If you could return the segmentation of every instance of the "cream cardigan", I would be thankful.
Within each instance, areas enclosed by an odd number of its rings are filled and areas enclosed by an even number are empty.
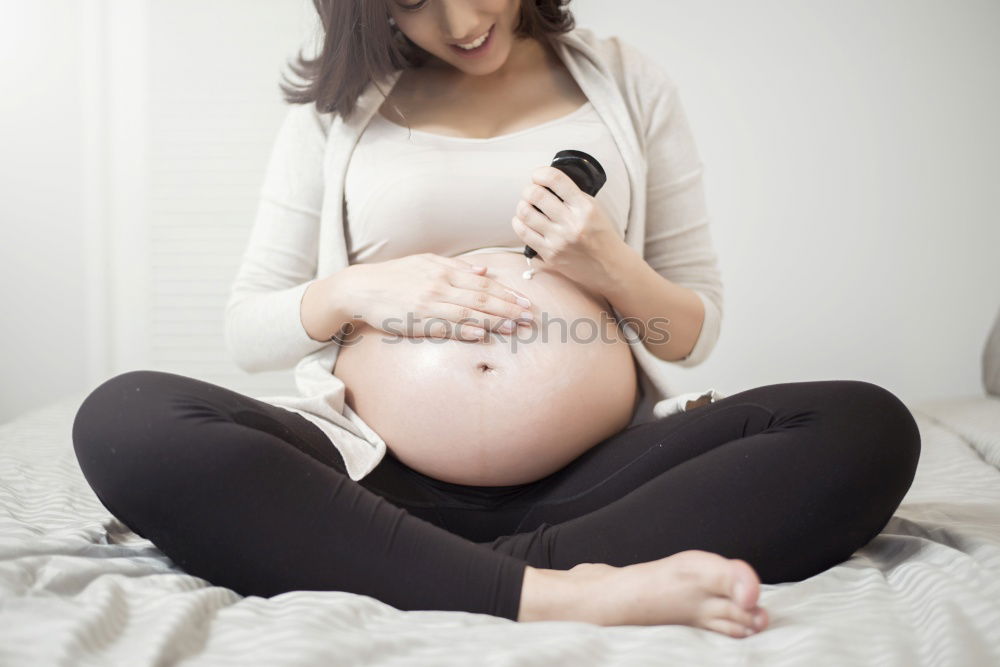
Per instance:
[[[311,283],[349,266],[344,227],[344,182],[351,154],[363,130],[384,100],[374,82],[358,97],[358,106],[350,118],[319,112],[314,104],[292,106],[282,122],[267,166],[254,225],[225,309],[225,340],[231,359],[248,373],[293,368],[298,395],[258,398],[297,413],[318,426],[343,456],[350,478],[356,481],[368,474],[384,457],[387,444],[345,402],[345,384],[331,372],[340,348],[336,343],[316,341],[307,335],[300,318],[301,297]],[[632,198],[624,238],[660,275],[697,293],[705,307],[705,321],[691,354],[680,362],[658,360],[636,337],[630,337],[642,395],[629,426],[685,410],[689,399],[722,397],[715,389],[678,394],[669,387],[671,366],[693,367],[706,359],[719,338],[723,303],[723,288],[710,232],[702,179],[703,170],[675,84],[655,61],[616,37],[599,38],[589,29],[579,27],[553,38],[554,49],[611,132],[627,166]],[[396,70],[377,84],[388,93],[403,70]]]

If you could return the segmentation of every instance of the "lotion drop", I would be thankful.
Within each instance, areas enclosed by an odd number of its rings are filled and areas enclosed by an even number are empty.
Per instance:
[[[532,266],[531,262],[531,258],[526,256],[526,261],[529,267],[526,271],[522,273],[522,278],[526,280],[531,280],[535,272],[535,270]]]

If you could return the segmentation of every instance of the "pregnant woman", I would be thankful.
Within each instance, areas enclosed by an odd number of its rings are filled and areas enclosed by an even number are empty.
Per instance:
[[[227,341],[237,363],[249,372],[295,367],[299,396],[256,399],[195,378],[148,369],[119,374],[98,386],[81,405],[72,428],[77,458],[90,485],[109,511],[191,573],[246,595],[270,596],[294,590],[337,590],[369,595],[401,609],[461,610],[521,621],[573,619],[598,624],[685,624],[741,638],[765,629],[770,619],[759,603],[761,584],[803,580],[849,558],[883,529],[912,483],[920,449],[918,428],[904,404],[888,390],[861,380],[821,380],[761,386],[713,401],[678,404],[666,387],[670,367],[701,364],[716,343],[721,319],[721,284],[708,230],[699,160],[674,86],[659,67],[625,43],[578,28],[561,0],[314,0],[326,33],[320,56],[299,63],[306,86],[285,91],[293,103],[268,166],[257,220],[227,308]],[[609,181],[593,198],[549,162],[562,149],[584,150],[603,164]],[[534,278],[523,279],[525,244],[536,250]]]

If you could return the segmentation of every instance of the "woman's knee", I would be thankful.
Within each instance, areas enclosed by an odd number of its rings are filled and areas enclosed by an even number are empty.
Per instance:
[[[130,489],[139,489],[144,485],[141,470],[155,468],[155,454],[152,450],[164,426],[155,416],[162,413],[163,396],[162,391],[164,377],[170,374],[149,370],[136,370],[123,373],[104,381],[88,394],[76,412],[72,426],[71,437],[77,459],[84,476],[101,501],[110,509],[115,499]]]
[[[89,453],[107,448],[108,444],[116,440],[129,425],[141,421],[140,417],[144,407],[151,402],[157,401],[156,393],[161,384],[163,372],[149,370],[135,370],[113,376],[100,384],[87,395],[77,410],[72,427],[72,439],[78,455],[83,451]]]
[[[837,397],[836,404],[842,410],[837,412],[845,422],[843,439],[860,461],[872,464],[871,475],[887,488],[895,488],[900,498],[909,487],[914,477],[921,450],[921,438],[918,426],[911,411],[894,393],[874,383],[857,380],[837,381],[834,392]]]
[[[873,444],[894,452],[899,458],[915,462],[919,457],[921,440],[919,429],[912,413],[902,400],[889,390],[879,385],[867,381],[851,380],[842,382],[843,387],[847,392],[855,414],[870,431],[875,440]]]
[[[77,410],[72,427],[73,442],[76,447],[86,446],[95,441],[106,442],[109,429],[114,428],[134,405],[137,399],[146,398],[141,392],[152,385],[151,375],[156,371],[137,370],[127,372],[111,377],[100,384],[87,395]]]

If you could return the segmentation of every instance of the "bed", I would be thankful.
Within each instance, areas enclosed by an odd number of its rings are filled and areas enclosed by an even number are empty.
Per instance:
[[[769,629],[743,640],[685,626],[605,627],[573,622],[518,623],[492,616],[458,612],[400,611],[371,597],[343,592],[298,591],[269,598],[245,597],[182,572],[150,542],[137,536],[107,512],[87,485],[76,463],[70,438],[72,419],[85,394],[70,396],[0,426],[0,665],[292,664],[523,665],[801,664],[956,665],[1000,665],[1000,394],[996,371],[1000,350],[1000,316],[984,352],[984,393],[910,405],[922,433],[922,454],[913,485],[883,532],[844,563],[803,581],[762,586],[761,602],[772,615]]]

